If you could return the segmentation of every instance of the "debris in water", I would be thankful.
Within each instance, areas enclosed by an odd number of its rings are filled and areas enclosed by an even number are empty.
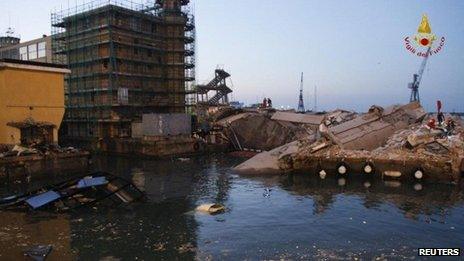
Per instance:
[[[197,211],[212,214],[217,214],[225,211],[225,207],[223,205],[219,204],[214,204],[208,203],[210,204],[203,204],[197,207],[196,209]]]
[[[137,188],[134,184],[119,177],[103,172],[97,172],[88,176],[72,179],[52,186],[40,188],[39,190],[22,195],[16,195],[4,198],[0,200],[0,208],[26,207],[34,210],[48,207],[60,211],[64,211],[101,202],[106,202],[113,205],[120,202],[129,203],[144,197],[144,193]],[[94,205],[93,209],[97,209]]]
[[[24,255],[29,257],[36,261],[40,261],[45,260],[52,250],[52,246],[50,245],[37,245],[28,250],[24,251]]]

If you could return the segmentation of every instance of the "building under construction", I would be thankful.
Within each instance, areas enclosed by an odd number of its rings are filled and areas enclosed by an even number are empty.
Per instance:
[[[75,141],[96,138],[106,138],[127,137],[131,135],[131,123],[141,120],[143,113],[175,113],[184,112],[193,102],[193,89],[195,77],[195,30],[194,17],[189,8],[189,0],[152,0],[145,4],[138,4],[123,0],[99,0],[52,14],[52,45],[54,62],[67,64],[72,72],[66,80],[66,110],[62,133],[64,138]]]

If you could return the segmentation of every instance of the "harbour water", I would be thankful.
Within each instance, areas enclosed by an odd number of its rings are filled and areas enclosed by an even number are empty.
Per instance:
[[[404,259],[417,258],[417,247],[462,247],[464,240],[464,196],[461,186],[449,185],[414,184],[368,179],[355,175],[341,181],[334,178],[320,179],[307,173],[296,173],[283,176],[261,177],[248,177],[235,174],[231,168],[243,160],[222,155],[186,159],[158,160],[146,160],[118,157],[100,157],[95,162],[95,168],[117,174],[131,180],[147,193],[147,201],[113,209],[91,208],[65,214],[55,214],[47,212],[26,213],[0,210],[0,260],[22,259],[24,250],[36,244],[51,244],[53,248],[48,260],[169,260],[174,259],[183,260],[196,259],[201,260],[326,259]],[[211,215],[196,212],[195,208],[202,203],[219,203],[227,207],[223,214]]]

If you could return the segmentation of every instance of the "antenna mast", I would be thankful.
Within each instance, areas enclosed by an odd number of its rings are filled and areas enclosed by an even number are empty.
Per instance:
[[[317,112],[317,87],[315,84],[314,89],[314,112]]]
[[[303,97],[303,71],[301,74],[300,91],[299,98],[298,109],[297,111],[301,113],[304,113],[305,111]]]

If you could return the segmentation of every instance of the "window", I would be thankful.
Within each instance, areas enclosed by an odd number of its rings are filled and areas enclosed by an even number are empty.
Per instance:
[[[89,18],[85,18],[83,22],[83,28],[86,29],[90,27],[90,19]]]
[[[128,89],[126,88],[119,88],[118,91],[118,102],[121,104],[128,104],[129,97],[128,96]]]
[[[138,30],[138,19],[134,17],[131,17],[130,22],[130,28],[133,30]]]
[[[38,43],[38,58],[41,58],[46,56],[46,42],[42,42]]]
[[[32,44],[28,46],[28,59],[30,60],[34,59],[37,59],[37,44]]]
[[[20,55],[20,59],[23,60],[28,60],[27,46],[23,46],[25,47],[20,47],[19,51]]]

